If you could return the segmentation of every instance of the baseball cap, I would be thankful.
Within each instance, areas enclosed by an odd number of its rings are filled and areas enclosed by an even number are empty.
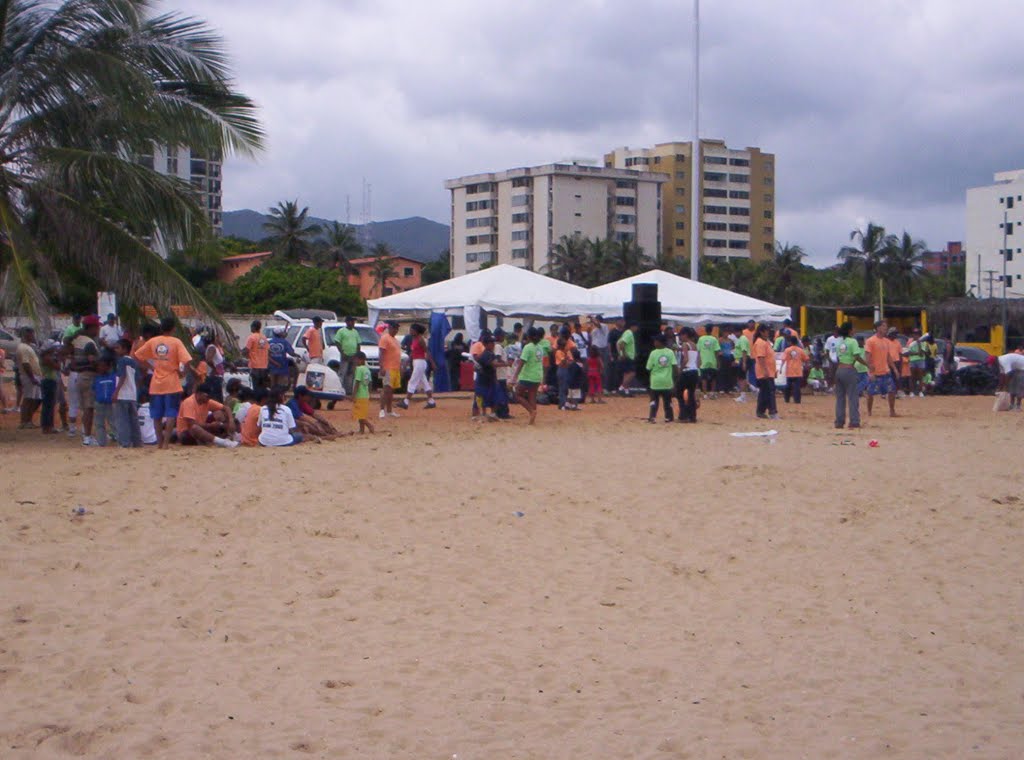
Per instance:
[[[83,326],[97,326],[101,325],[101,320],[98,315],[90,315],[85,316],[82,320]]]
[[[283,326],[278,326],[273,328],[273,334],[278,337],[286,335],[287,331],[287,328]]]

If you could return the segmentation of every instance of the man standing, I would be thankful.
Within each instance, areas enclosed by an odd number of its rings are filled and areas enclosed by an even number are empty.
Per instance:
[[[262,325],[259,320],[255,320],[250,325],[251,333],[247,340],[242,353],[248,361],[252,386],[254,389],[265,388],[269,387],[269,342],[262,332]]]
[[[322,331],[323,319],[318,316],[314,316],[312,320],[312,326],[305,331],[303,335],[303,339],[308,353],[309,363],[313,363],[322,364],[324,351]]]
[[[628,396],[636,373],[635,361],[636,357],[636,350],[635,333],[638,326],[631,323],[622,333],[617,342],[617,349],[619,358],[618,363],[622,379],[618,389],[620,395]]]
[[[649,391],[650,397],[648,423],[654,423],[660,401],[664,409],[665,422],[673,422],[672,395],[672,390],[675,384],[675,369],[678,365],[674,351],[666,347],[665,335],[659,332],[653,336],[654,348],[649,355],[646,366],[649,373]]]
[[[99,344],[102,349],[113,352],[115,346],[122,336],[122,332],[118,324],[118,319],[115,314],[109,313],[105,324],[100,328],[99,335]]]
[[[66,327],[62,335],[62,341],[66,342],[78,335],[82,328],[82,315],[78,314],[74,314],[72,317],[72,323]]]
[[[751,320],[748,324],[749,329],[744,329],[736,341],[734,348],[734,358],[738,369],[740,392],[735,401],[742,403],[746,401],[746,395],[743,389],[745,383],[751,392],[756,394],[757,390],[756,375],[754,371],[754,363],[751,355],[755,324]]]
[[[289,360],[289,356],[295,357],[295,352],[290,343],[286,340],[287,328],[283,326],[275,327],[272,338],[268,341],[267,346],[268,355],[267,368],[270,378],[271,388],[278,387],[289,387],[291,368]]]
[[[865,350],[869,372],[867,408],[868,417],[872,415],[874,397],[881,394],[887,398],[890,417],[898,417],[895,408],[896,394],[895,377],[897,373],[896,366],[893,360],[890,340],[886,337],[887,331],[887,324],[883,319],[874,323],[875,333],[865,341]]]
[[[355,369],[355,355],[359,352],[360,340],[359,334],[355,327],[355,318],[349,315],[345,320],[345,326],[336,331],[333,341],[338,346],[340,355],[340,365],[338,373],[346,393],[351,396]]]
[[[395,338],[400,324],[394,321],[389,321],[385,332],[381,334],[379,344],[379,351],[381,391],[379,418],[398,417],[392,407],[394,391],[400,388],[401,382],[401,346]]]
[[[137,361],[148,364],[152,369],[152,377],[149,388],[150,400],[150,414],[158,435],[158,448],[163,449],[167,448],[180,408],[183,389],[181,381],[185,374],[185,367],[191,360],[191,355],[183,343],[173,335],[176,325],[175,317],[165,317],[160,324],[162,334],[151,339],[138,349],[135,355]]]
[[[71,371],[77,374],[76,392],[77,396],[77,407],[81,416],[83,440],[83,445],[98,446],[98,442],[92,434],[95,403],[93,384],[96,376],[96,363],[99,357],[99,349],[96,342],[101,324],[99,317],[95,315],[88,315],[82,319],[82,328],[72,341],[71,346],[72,354]]]
[[[698,339],[697,346],[700,360],[701,380],[705,397],[713,396],[720,361],[721,345],[713,333],[714,325],[709,323],[705,327],[705,334]]]
[[[20,406],[20,429],[34,428],[33,418],[42,398],[42,370],[39,359],[34,347],[35,333],[33,327],[26,327],[21,330],[21,341],[16,348],[16,367],[22,390],[22,398]]]

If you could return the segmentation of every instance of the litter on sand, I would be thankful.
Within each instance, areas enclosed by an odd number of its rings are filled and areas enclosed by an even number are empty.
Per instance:
[[[778,435],[778,431],[774,430],[763,431],[743,432],[737,432],[729,433],[733,437],[743,438],[754,437],[773,437]]]

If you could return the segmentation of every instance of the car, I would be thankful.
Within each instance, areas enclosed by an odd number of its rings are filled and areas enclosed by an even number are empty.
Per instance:
[[[308,362],[308,351],[303,340],[303,336],[307,329],[312,326],[312,317],[297,317],[295,312],[278,311],[273,314],[287,326],[286,339],[290,343],[303,364]],[[366,356],[366,364],[375,382],[379,371],[379,335],[370,325],[363,323],[356,323],[355,328],[360,338],[360,349]],[[339,367],[341,358],[340,351],[334,341],[336,334],[346,324],[330,314],[333,318],[329,320],[325,317],[321,330],[324,342],[324,361],[328,366]],[[264,334],[272,337],[274,328],[281,325],[264,326]]]
[[[17,347],[21,341],[16,335],[5,329],[0,329],[0,347],[6,354],[12,361]]]

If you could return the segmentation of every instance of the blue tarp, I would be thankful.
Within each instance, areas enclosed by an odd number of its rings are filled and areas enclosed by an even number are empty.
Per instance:
[[[445,314],[436,312],[431,314],[430,321],[430,335],[428,343],[428,349],[436,365],[433,377],[433,384],[435,392],[451,392],[450,378],[446,361],[444,339],[452,328]]]

